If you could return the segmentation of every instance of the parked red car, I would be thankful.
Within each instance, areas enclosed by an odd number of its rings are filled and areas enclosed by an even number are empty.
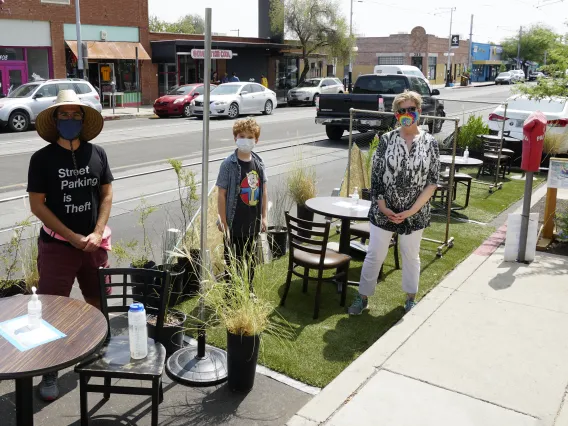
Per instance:
[[[161,118],[171,116],[179,116],[190,117],[191,113],[190,102],[196,97],[203,94],[204,86],[203,84],[189,84],[187,85],[177,86],[173,88],[165,95],[157,99],[154,103],[154,113]],[[216,85],[211,85],[211,91],[215,86]]]

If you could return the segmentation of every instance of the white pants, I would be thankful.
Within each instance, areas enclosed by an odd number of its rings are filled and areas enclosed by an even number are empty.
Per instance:
[[[359,287],[359,294],[366,296],[371,296],[374,294],[381,266],[386,258],[393,233],[370,224],[370,232],[369,247],[362,268]],[[403,291],[409,294],[416,294],[418,290],[420,271],[420,246],[423,230],[419,230],[407,235],[398,235],[398,242],[399,250],[402,256],[402,287]]]

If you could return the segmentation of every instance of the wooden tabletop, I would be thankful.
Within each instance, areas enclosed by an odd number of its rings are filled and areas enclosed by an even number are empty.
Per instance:
[[[478,166],[484,163],[483,161],[469,157],[466,159],[462,156],[455,156],[455,164],[461,167],[474,166]],[[440,163],[447,165],[452,164],[452,155],[440,155]]]
[[[341,219],[358,220],[364,220],[368,219],[368,215],[371,204],[370,201],[359,199],[357,202],[351,198],[343,197],[316,197],[306,201],[306,208],[318,214],[328,217],[332,217]]]
[[[1,336],[0,338],[0,379],[13,379],[21,377],[36,376],[52,371],[56,371],[75,364],[97,350],[103,342],[107,333],[107,325],[106,318],[99,310],[80,300],[57,296],[39,295],[42,305],[42,318],[67,336],[22,352]],[[18,295],[13,297],[0,299],[0,323],[27,314],[27,303],[31,300],[29,296]]]

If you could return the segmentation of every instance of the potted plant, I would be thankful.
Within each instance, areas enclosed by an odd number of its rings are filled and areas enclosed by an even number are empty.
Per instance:
[[[180,209],[183,240],[184,245],[191,247],[191,260],[185,257],[177,257],[178,267],[185,271],[182,279],[172,286],[172,291],[179,304],[188,297],[197,293],[199,289],[198,271],[195,266],[199,264],[200,255],[199,244],[198,236],[193,225],[198,209],[198,203],[199,199],[197,191],[198,182],[193,171],[184,169],[181,161],[176,159],[168,159],[168,162],[176,174]]]
[[[316,186],[316,174],[314,168],[306,165],[300,157],[294,164],[287,178],[287,185],[289,194],[291,198],[297,205],[297,216],[301,219],[309,221],[313,221],[314,213],[308,210],[305,205],[307,200],[315,197],[317,193]]]
[[[231,390],[237,392],[247,392],[251,390],[254,384],[257,361],[263,333],[269,333],[283,340],[291,338],[291,329],[285,320],[277,314],[276,305],[270,301],[270,297],[265,297],[266,287],[258,288],[252,293],[249,286],[249,273],[253,266],[252,261],[231,259],[223,280],[217,280],[211,275],[211,279],[204,281],[200,295],[207,311],[206,326],[210,328],[217,326],[225,328],[227,333],[227,351],[228,385]],[[255,275],[255,282],[267,282],[262,276],[270,265],[263,267],[256,268]],[[278,320],[274,320],[277,315]]]
[[[290,209],[292,202],[285,186],[281,184],[273,185],[273,189],[271,192],[271,198],[269,202],[269,211],[270,221],[272,225],[268,227],[267,234],[268,243],[273,257],[276,258],[280,257],[286,254],[287,250],[287,232],[285,216],[285,212]]]
[[[466,123],[459,128],[457,139],[457,146],[462,153],[468,147],[470,157],[479,159],[483,159],[483,145],[481,140],[478,135],[490,134],[490,130],[488,125],[484,123],[482,116],[471,115],[468,119]]]
[[[4,276],[0,278],[0,297],[10,297],[19,294],[27,294],[25,280],[15,278],[20,270],[19,264],[23,237],[25,231],[30,225],[29,219],[22,222],[17,223],[12,236],[7,244],[5,244],[0,254],[0,261]]]
[[[171,272],[171,286],[179,285],[175,282],[183,281],[184,270],[176,269],[171,265],[155,265],[152,245],[147,231],[147,219],[157,208],[153,206],[148,206],[143,199],[141,204],[137,209],[139,213],[139,224],[142,230],[142,241],[141,245],[136,239],[125,243],[120,242],[113,245],[113,252],[119,263],[130,262],[130,267],[134,269],[151,269],[168,267]],[[168,355],[183,347],[183,327],[187,318],[185,314],[170,307],[177,305],[177,299],[171,296],[171,287],[167,294],[167,306],[163,332],[159,341],[165,346]],[[156,315],[148,314],[148,333],[150,337],[155,338]],[[157,293],[146,295],[146,306],[157,309],[159,300]],[[147,279],[132,273],[131,278],[132,282],[144,284]],[[143,295],[143,286],[132,288],[133,295]]]
[[[374,153],[375,153],[380,141],[379,136],[376,134],[370,144],[369,149],[366,153],[362,151],[362,157],[365,176],[365,181],[368,187],[361,189],[361,198],[364,200],[371,200],[371,179],[373,164]]]

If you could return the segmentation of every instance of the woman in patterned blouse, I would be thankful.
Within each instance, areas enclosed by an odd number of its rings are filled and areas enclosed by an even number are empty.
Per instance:
[[[400,127],[382,136],[374,156],[371,180],[370,237],[368,250],[362,269],[359,288],[359,294],[349,309],[349,314],[360,315],[368,306],[368,297],[374,294],[380,269],[387,255],[390,242],[394,231],[399,235],[399,244],[402,257],[402,289],[408,294],[405,306],[406,313],[415,306],[415,296],[418,290],[420,270],[420,245],[423,231],[430,223],[430,210],[429,201],[437,187],[440,167],[438,144],[434,137],[418,127],[422,101],[421,96],[417,92],[405,91],[393,100],[393,111]]]

